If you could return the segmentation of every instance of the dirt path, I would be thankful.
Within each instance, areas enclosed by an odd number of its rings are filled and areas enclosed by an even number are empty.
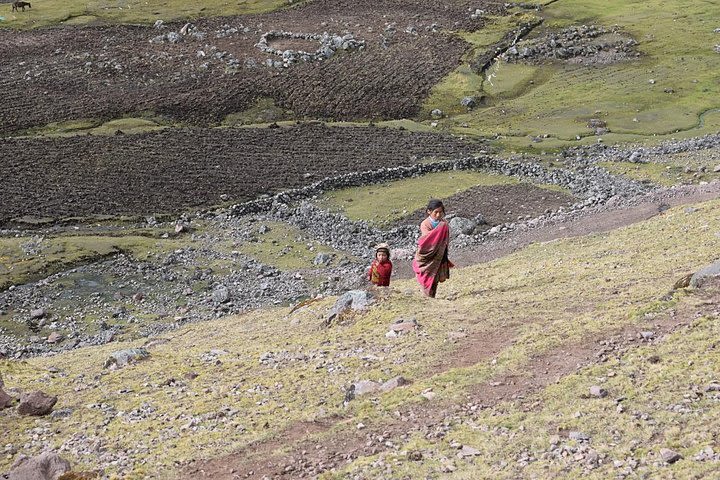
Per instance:
[[[202,478],[225,479],[274,477],[311,478],[359,457],[376,454],[402,442],[402,436],[416,431],[428,435],[450,415],[460,412],[466,407],[442,402],[408,405],[392,422],[367,426],[362,431],[356,428],[352,417],[331,419],[321,423],[294,425],[268,441],[255,444],[233,454],[209,460],[196,460],[185,466],[178,478]],[[507,399],[526,402],[525,398],[578,369],[624,353],[629,349],[657,340],[692,321],[698,313],[697,305],[686,304],[674,312],[652,320],[652,324],[635,324],[588,337],[579,342],[561,346],[532,359],[521,369],[499,375],[471,388],[465,405],[474,404],[478,408],[489,408]],[[474,248],[458,251],[454,257],[461,266],[493,260],[532,243],[608,231],[648,219],[670,207],[701,202],[720,197],[720,182],[707,185],[659,191],[630,205],[604,207],[598,211],[546,225],[531,231],[518,233]],[[488,360],[512,340],[512,331],[506,331],[464,338],[454,355],[433,370],[433,374],[460,366],[466,366]],[[702,305],[707,309],[716,309],[720,298],[716,287]],[[652,340],[643,340],[639,332],[650,329],[656,333]],[[529,402],[524,408],[534,408]],[[282,448],[285,453],[277,453]]]
[[[178,478],[204,478],[223,479],[279,477],[288,478],[312,478],[325,471],[342,467],[347,461],[392,449],[392,445],[402,444],[404,435],[420,432],[431,438],[435,429],[443,424],[446,418],[463,413],[469,408],[491,408],[503,401],[516,400],[526,409],[536,408],[538,404],[530,396],[567,375],[587,366],[625,354],[628,350],[662,340],[664,336],[686,326],[697,316],[716,311],[720,302],[720,282],[702,292],[703,302],[682,304],[677,310],[644,322],[609,331],[602,335],[592,335],[576,343],[564,345],[531,359],[523,368],[496,376],[471,388],[462,405],[439,402],[413,404],[403,409],[390,424],[367,425],[366,429],[358,430],[352,418],[329,419],[326,423],[299,424],[288,429],[272,440],[250,446],[236,453],[215,459],[194,461],[183,470]],[[475,338],[472,348],[476,350],[492,349],[491,340],[485,341]],[[655,333],[650,339],[643,338],[640,332],[651,330]],[[315,434],[328,433],[333,426],[335,433],[320,437]],[[288,453],[278,454],[277,450],[284,445]]]

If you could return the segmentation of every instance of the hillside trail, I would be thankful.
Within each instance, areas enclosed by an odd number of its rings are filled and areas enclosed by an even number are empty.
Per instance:
[[[532,394],[584,367],[621,355],[631,348],[647,344],[688,325],[703,312],[717,311],[720,300],[720,281],[712,287],[701,292],[704,302],[682,304],[674,311],[649,320],[587,337],[578,342],[562,345],[530,360],[522,369],[499,374],[467,389],[463,402],[433,401],[407,404],[392,417],[358,430],[352,415],[294,424],[269,440],[257,442],[229,455],[208,459],[199,451],[199,457],[183,467],[177,478],[239,479],[244,478],[315,478],[321,473],[336,469],[357,458],[392,450],[408,436],[418,432],[431,439],[453,416],[468,414],[468,410],[491,408],[504,401],[515,401],[525,410],[539,408]],[[517,232],[475,247],[455,250],[453,260],[461,267],[494,260],[533,243],[610,231],[648,219],[670,208],[720,198],[720,181],[708,184],[660,190],[623,205],[606,206],[568,218],[563,218],[529,231]],[[512,327],[493,334],[471,335],[459,341],[453,354],[428,373],[432,375],[454,368],[468,366],[491,359],[512,343],[515,336]],[[640,333],[649,329],[655,333],[653,340],[645,340]],[[401,271],[404,278],[409,272]]]

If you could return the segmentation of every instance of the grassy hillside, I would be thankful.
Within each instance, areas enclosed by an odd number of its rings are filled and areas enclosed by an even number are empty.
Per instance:
[[[530,37],[538,37],[549,31],[575,25],[618,26],[638,42],[639,58],[610,65],[581,66],[558,62],[533,65],[499,63],[492,66],[485,79],[468,73],[465,65],[434,90],[436,94],[428,100],[426,110],[441,108],[454,115],[440,125],[459,133],[501,137],[500,143],[513,148],[549,149],[577,141],[576,137],[581,137],[580,143],[598,141],[586,125],[589,118],[598,118],[606,122],[611,133],[601,136],[605,142],[636,140],[686,132],[695,135],[717,131],[720,124],[718,72],[720,68],[720,55],[713,48],[720,41],[716,32],[720,7],[717,3],[685,0],[675,2],[610,0],[606,1],[565,0],[549,4],[540,14],[546,21]],[[487,106],[468,113],[459,112],[459,99],[468,94],[485,97]],[[550,136],[540,143],[531,142],[531,136]],[[482,38],[476,45],[487,44]]]
[[[599,338],[623,326],[636,324],[652,330],[652,319],[686,299],[661,300],[677,278],[714,260],[720,244],[719,200],[689,208],[676,208],[644,223],[605,234],[534,245],[492,263],[457,270],[449,282],[441,286],[439,300],[421,298],[413,281],[398,281],[374,307],[326,328],[321,324],[334,299],[328,298],[292,312],[287,309],[268,310],[191,326],[168,335],[168,342],[152,348],[150,359],[114,372],[101,368],[110,351],[142,343],[86,348],[48,358],[36,358],[21,362],[3,361],[1,367],[6,388],[41,389],[60,396],[56,409],[72,408],[70,417],[60,419],[19,417],[8,409],[0,414],[7,431],[5,442],[30,453],[53,447],[83,469],[93,469],[103,462],[133,458],[125,467],[126,478],[170,477],[177,464],[199,456],[215,456],[279,434],[299,421],[341,419],[332,431],[317,432],[318,442],[360,422],[371,426],[393,421],[396,409],[428,404],[420,393],[432,389],[436,396],[429,405],[462,404],[475,387],[503,374],[520,375],[533,359],[592,337]],[[699,320],[691,335],[672,337],[659,353],[677,351],[665,372],[654,366],[633,381],[627,375],[648,353],[644,350],[630,354],[628,360],[581,372],[538,394],[536,407],[527,413],[516,401],[483,412],[470,423],[453,424],[452,438],[488,453],[457,471],[495,471],[507,477],[548,471],[541,461],[524,471],[511,461],[517,448],[533,450],[554,434],[546,425],[558,425],[561,430],[581,429],[594,436],[599,451],[615,457],[625,453],[632,438],[637,455],[654,450],[660,439],[656,433],[660,423],[638,427],[629,416],[606,417],[613,400],[572,403],[593,379],[604,377],[613,398],[622,395],[629,399],[628,411],[661,411],[689,383],[710,381],[709,373],[718,369],[718,357],[700,349],[716,331],[716,321]],[[707,434],[682,435],[697,426],[697,417],[660,412],[658,420],[669,418],[664,441],[690,455],[707,445]],[[341,406],[346,386],[360,379],[384,380],[401,374],[414,383],[373,399],[356,399],[347,409]],[[410,462],[400,453],[392,457],[393,469],[413,475],[431,472],[440,461]],[[420,331],[392,339],[383,335],[394,320],[412,316],[422,325]],[[421,448],[434,460],[447,453],[448,443],[409,438],[408,448]],[[462,367],[458,354],[481,347],[499,349]],[[374,476],[371,459],[359,459],[347,468]],[[617,422],[613,429],[628,429],[622,444],[611,440],[607,421]],[[707,465],[683,462],[671,468],[700,474]],[[717,403],[706,400],[701,405],[708,418],[718,418]],[[2,457],[0,469],[9,468],[12,458]],[[698,376],[675,384],[678,374]],[[556,471],[575,479],[573,468]],[[698,371],[683,368],[693,358]],[[498,468],[497,455],[511,462]],[[476,341],[455,343],[462,336]],[[503,435],[490,434],[501,426]],[[495,345],[482,339],[498,339]]]
[[[11,4],[2,4],[2,9],[0,27],[25,28],[34,28],[58,24],[77,25],[96,23],[118,23],[151,24],[160,19],[166,22],[188,20],[200,17],[206,17],[269,12],[293,4],[287,0],[244,0],[237,2],[228,2],[216,0],[207,0],[200,2],[190,2],[174,0],[154,1],[128,0],[101,1],[97,0],[82,1],[78,0],[45,0],[30,3],[34,6],[23,12],[11,12]]]

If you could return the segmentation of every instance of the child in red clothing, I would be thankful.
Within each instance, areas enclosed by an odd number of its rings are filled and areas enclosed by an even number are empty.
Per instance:
[[[382,286],[389,286],[393,266],[390,260],[390,253],[389,246],[384,243],[377,245],[375,252],[375,258],[371,264],[368,273],[368,278],[373,285]]]

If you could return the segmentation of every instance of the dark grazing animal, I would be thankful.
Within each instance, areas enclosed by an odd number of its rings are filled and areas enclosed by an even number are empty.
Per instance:
[[[12,11],[19,11],[20,8],[24,13],[26,7],[28,8],[32,8],[30,3],[29,2],[21,1],[15,1],[12,5]]]

